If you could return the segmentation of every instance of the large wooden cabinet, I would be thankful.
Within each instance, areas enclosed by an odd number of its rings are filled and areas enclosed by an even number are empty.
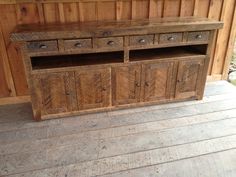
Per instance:
[[[21,42],[22,49],[24,56],[24,62],[31,94],[34,117],[36,120],[40,120],[94,112],[101,111],[114,110],[120,108],[133,107],[175,101],[197,99],[201,99],[203,95],[211,49],[213,37],[217,29],[222,28],[222,23],[204,18],[188,17],[186,18],[175,18],[144,20],[140,21],[138,20],[114,22],[91,22],[72,24],[27,25],[18,26],[11,36],[11,40]]]

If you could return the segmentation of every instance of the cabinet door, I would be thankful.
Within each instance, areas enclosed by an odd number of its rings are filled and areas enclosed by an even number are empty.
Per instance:
[[[202,75],[203,65],[204,58],[200,59],[195,59],[183,60],[179,62],[178,70],[177,81],[175,97],[178,98],[195,98],[197,95],[200,87]]]
[[[106,107],[110,105],[110,92],[111,94],[110,87],[110,82],[111,75],[110,68],[100,69],[95,68],[91,69],[85,69],[79,70],[75,72],[76,86],[77,94],[78,106],[79,110],[98,108]]]
[[[173,78],[174,66],[174,62],[170,62],[160,61],[160,62],[143,65],[144,77],[144,101],[155,101],[168,99],[172,96],[174,92],[173,87]]]
[[[31,85],[32,95],[32,102],[33,108],[35,112],[40,112],[40,116],[59,113],[72,111],[77,109],[77,105],[76,100],[74,74],[73,72],[62,72],[58,73],[38,74],[32,75]]]
[[[126,104],[135,103],[140,101],[140,95],[141,75],[141,65],[135,65],[129,64],[131,65],[123,66],[118,66],[113,68],[112,71],[112,84],[113,92],[112,90],[113,100],[113,105],[119,105]]]

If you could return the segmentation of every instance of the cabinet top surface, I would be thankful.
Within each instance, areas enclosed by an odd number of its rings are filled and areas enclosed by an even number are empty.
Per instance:
[[[16,41],[27,41],[38,40],[57,39],[72,38],[95,37],[103,37],[125,35],[129,35],[155,33],[161,33],[172,32],[185,31],[208,30],[212,30],[222,28],[223,22],[212,20],[206,18],[192,17],[173,17],[171,18],[160,18],[141,20],[110,21],[84,22],[73,23],[67,24],[35,24],[21,25],[17,26],[13,33],[11,35],[11,40]]]

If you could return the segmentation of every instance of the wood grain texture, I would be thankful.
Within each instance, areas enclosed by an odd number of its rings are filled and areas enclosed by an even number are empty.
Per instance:
[[[2,52],[1,50],[2,56],[5,52],[5,56],[3,58],[6,65],[7,63],[5,62],[9,62],[9,66],[5,65],[6,66],[2,65],[7,72],[8,69],[11,74],[6,75],[5,79],[7,80],[8,84],[4,84],[2,85],[4,86],[8,85],[10,93],[11,91],[11,96],[17,95],[19,96],[28,94],[28,89],[26,81],[24,68],[20,50],[19,45],[15,44],[12,43],[9,39],[10,31],[12,31],[17,23],[15,8],[15,6],[13,5],[5,6],[7,5],[3,5],[0,7],[2,12],[1,19],[1,28],[2,32],[1,37]],[[4,78],[2,81],[4,82]],[[7,13],[10,12],[9,14]]]
[[[221,31],[220,29],[217,39],[216,49],[214,58],[216,59],[212,67],[212,72],[218,74],[222,73],[223,71],[224,64],[224,60],[221,60],[221,58],[225,58],[229,40],[230,32],[231,29],[230,28],[232,24],[233,16],[235,8],[235,1],[224,1],[222,9],[221,18],[221,20],[225,21],[224,27]],[[226,38],[223,36],[227,35],[228,37]]]
[[[212,44],[212,36],[215,31],[222,26],[222,22],[194,17],[176,17],[172,18],[165,18],[157,20],[135,20],[100,22],[84,22],[67,25],[63,24],[39,25],[21,25],[12,33],[11,38],[14,41],[23,41],[25,45],[22,45],[28,82],[31,89],[31,94],[33,110],[35,120],[54,118],[99,111],[104,111],[134,106],[144,105],[191,99],[201,99],[203,95],[207,68]],[[61,9],[64,8],[65,4],[61,4]],[[60,19],[66,20],[63,15]],[[135,34],[138,30],[139,35]],[[38,42],[36,39],[42,39]]]
[[[0,139],[0,172],[1,176],[7,176],[16,177],[23,176],[27,177],[36,176],[53,176],[56,174],[60,176],[68,175],[72,177],[81,176],[86,176],[90,177],[100,175],[105,177],[134,176],[141,177],[151,175],[159,176],[175,175],[175,174],[187,177],[191,176],[198,177],[200,172],[202,176],[218,176],[216,175],[231,177],[235,176],[235,151],[236,143],[235,128],[236,122],[235,115],[236,111],[235,96],[236,88],[225,81],[208,83],[205,96],[202,101],[183,102],[158,106],[152,106],[139,109],[131,109],[123,111],[116,111],[111,114],[104,113],[82,116],[76,118],[60,119],[43,122],[32,122],[31,118],[30,104],[2,106],[0,108],[0,132],[1,130]],[[186,171],[186,166],[191,172]],[[230,97],[231,94],[234,98]]]
[[[10,71],[13,75],[1,75],[4,77],[0,80],[4,87],[7,88],[6,80],[13,80],[16,95],[27,95],[28,93],[25,75],[22,69],[22,63],[21,54],[19,54],[17,46],[8,43],[9,39],[9,34],[17,24],[43,23],[64,22],[93,21],[99,20],[98,16],[105,19],[131,19],[131,15],[134,18],[145,18],[162,17],[165,13],[169,16],[201,16],[218,19],[220,13],[223,6],[222,0],[165,0],[165,6],[164,5],[164,0],[139,0],[135,1],[127,0],[121,0],[117,1],[113,0],[101,0],[101,7],[97,5],[97,0],[49,0],[4,0],[0,2],[0,8],[3,15],[0,17],[2,21],[6,16],[7,20],[3,23],[6,24],[7,21],[7,27],[2,26],[5,43],[8,56],[3,57],[5,61],[8,60],[10,65]],[[224,78],[227,78],[228,65],[232,51],[233,50],[228,50],[227,55],[225,51],[216,50],[214,45],[210,65],[208,73],[211,78],[222,78],[217,76],[224,74]],[[229,32],[222,34],[217,34],[216,39],[221,35],[226,44],[221,44],[232,49],[233,43],[232,41],[233,35]],[[228,31],[233,31],[235,25],[229,21],[229,17],[222,17],[225,16],[231,16],[235,13],[223,13],[221,19],[225,22],[229,24]],[[0,97],[8,97],[10,94],[4,94]],[[106,9],[111,6],[108,4],[112,4],[108,14]],[[132,4],[134,4],[133,11],[132,13]],[[171,7],[164,11],[166,7]]]

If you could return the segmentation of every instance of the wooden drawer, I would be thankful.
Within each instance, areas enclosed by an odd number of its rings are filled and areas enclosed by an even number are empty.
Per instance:
[[[77,39],[73,40],[64,40],[64,45],[65,51],[77,50],[84,49],[91,49],[92,47],[92,40],[90,39]]]
[[[123,37],[110,37],[106,38],[98,38],[97,41],[97,47],[100,48],[119,48],[123,47]]]
[[[154,43],[154,35],[141,35],[137,36],[130,36],[129,42],[130,44],[130,46],[134,46],[145,45],[149,45]]]
[[[38,41],[28,42],[27,44],[27,48],[29,52],[45,52],[54,51],[58,51],[58,45],[57,40],[53,40],[51,41]]]
[[[164,34],[160,34],[160,39],[159,43],[161,44],[168,43],[173,43],[182,42],[183,38],[183,33],[168,33]]]
[[[208,41],[209,39],[209,33],[210,35],[209,31],[199,31],[195,32],[188,32],[187,41],[191,42],[192,41]]]

